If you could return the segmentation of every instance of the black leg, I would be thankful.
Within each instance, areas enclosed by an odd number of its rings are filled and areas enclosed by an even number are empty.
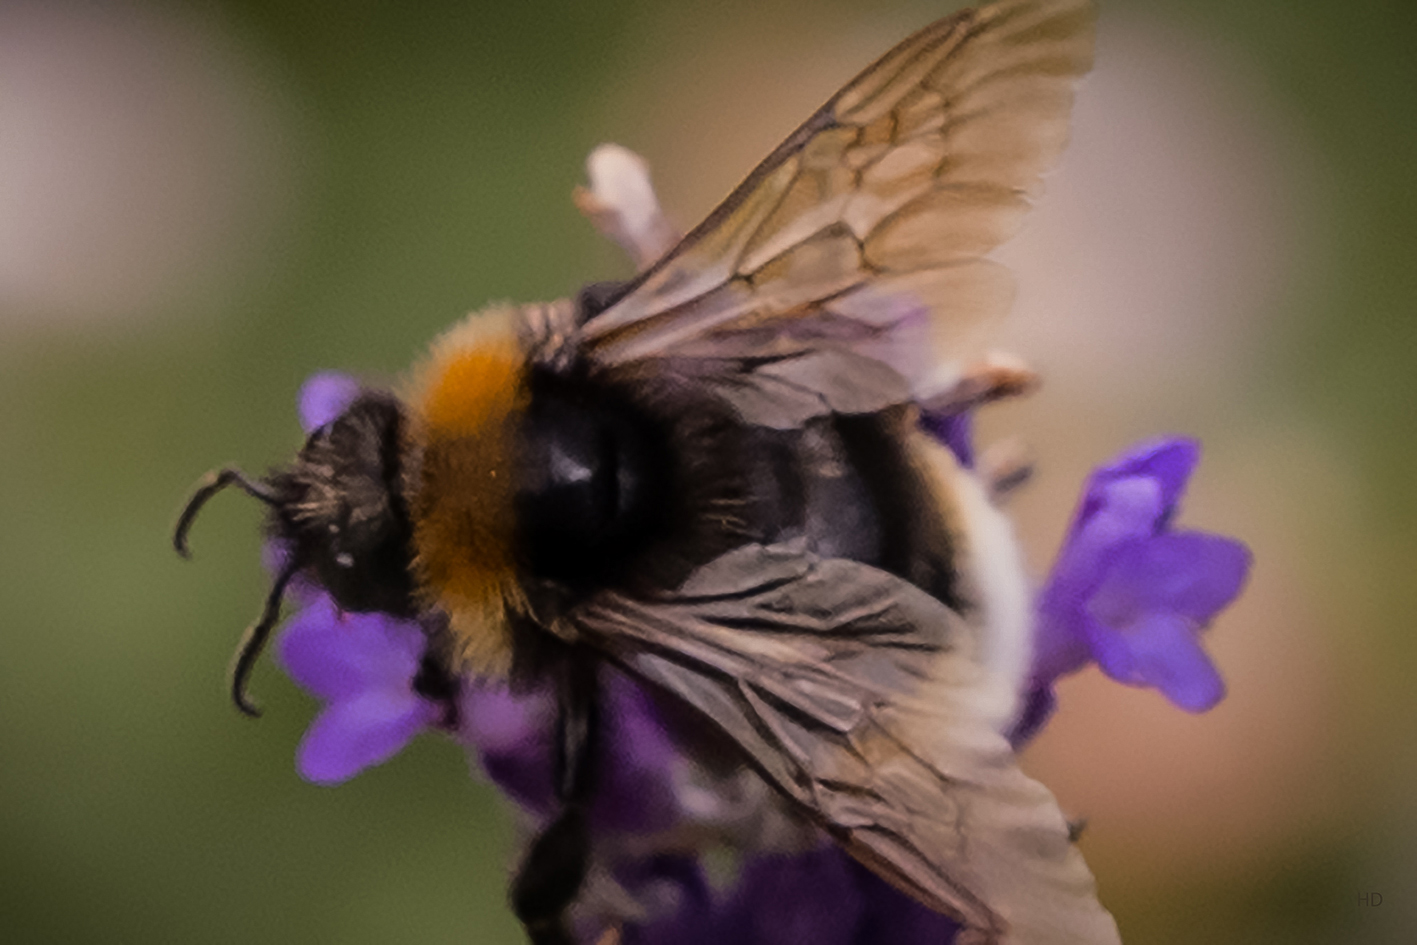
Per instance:
[[[512,884],[510,896],[513,910],[524,925],[532,945],[574,945],[574,939],[566,925],[564,912],[576,897],[588,871],[591,844],[586,812],[594,787],[594,761],[598,723],[596,712],[596,666],[593,658],[574,647],[558,669],[559,709],[557,731],[558,751],[556,771],[557,794],[562,806],[561,812],[534,841]]]

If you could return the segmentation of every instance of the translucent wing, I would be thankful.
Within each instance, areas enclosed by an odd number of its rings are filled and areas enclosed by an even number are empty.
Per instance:
[[[584,635],[628,668],[699,709],[738,743],[765,778],[798,803],[855,856],[925,903],[963,921],[983,941],[1016,945],[1096,945],[1120,942],[1114,922],[1096,899],[1093,878],[1068,835],[1068,827],[1049,791],[1019,771],[1011,748],[990,722],[1001,697],[998,680],[978,667],[964,620],[928,594],[898,578],[855,561],[818,559],[796,545],[747,545],[708,564],[666,599],[647,601],[612,592],[599,595],[576,611],[573,620]]]
[[[586,357],[607,367],[646,358],[679,356],[760,360],[793,358],[826,348],[845,349],[890,364],[920,386],[928,374],[965,353],[981,324],[1008,308],[1013,287],[1005,270],[981,257],[1014,233],[1045,171],[1064,147],[1075,80],[1091,67],[1094,11],[1091,0],[1005,0],[941,20],[906,40],[852,81],[770,155],[708,218],[638,280],[613,306],[581,328],[579,340]],[[830,386],[839,372],[814,370],[812,383]]]

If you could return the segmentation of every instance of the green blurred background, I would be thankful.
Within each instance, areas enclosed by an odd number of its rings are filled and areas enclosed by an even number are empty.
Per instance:
[[[323,367],[394,378],[442,326],[491,299],[550,299],[627,270],[568,201],[590,147],[614,139],[648,156],[670,215],[690,224],[839,83],[910,30],[949,10],[914,0],[720,3],[251,2],[86,4],[0,2],[0,755],[0,940],[7,942],[519,942],[502,902],[514,835],[509,814],[451,743],[424,737],[393,762],[332,790],[301,782],[292,753],[315,707],[268,663],[253,680],[267,717],[254,725],[233,712],[223,693],[227,656],[264,592],[255,504],[228,496],[213,504],[195,532],[196,564],[182,565],[167,546],[175,508],[202,471],[230,460],[256,471],[287,459],[301,441],[292,402],[303,377]],[[1211,636],[1233,694],[1217,711],[1194,718],[1086,673],[1062,687],[1063,710],[1027,761],[1090,826],[1085,848],[1128,942],[1406,942],[1417,940],[1417,686],[1413,686],[1417,495],[1411,488],[1417,426],[1417,8],[1404,1],[1105,1],[1094,113],[1058,179],[1059,205],[1017,257],[1025,309],[1069,295],[1080,309],[1121,285],[1158,308],[1017,333],[1017,346],[1043,366],[1051,384],[1036,400],[993,417],[989,435],[1022,430],[1044,466],[1037,486],[1019,505],[1021,532],[1041,572],[1087,468],[1138,437],[1173,430],[1199,435],[1208,447],[1184,520],[1250,541],[1259,562],[1249,593]],[[1133,359],[1108,325],[1139,325]]]

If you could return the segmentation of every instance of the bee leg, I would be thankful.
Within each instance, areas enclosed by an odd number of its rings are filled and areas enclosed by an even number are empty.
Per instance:
[[[558,816],[536,837],[513,882],[510,894],[512,909],[524,926],[533,945],[574,945],[575,940],[566,923],[565,911],[578,895],[588,870],[591,844],[587,809],[594,786],[593,764],[598,730],[595,664],[588,655],[573,650],[560,667],[556,786],[562,808]]]
[[[1002,504],[1030,479],[1035,469],[1030,451],[1015,437],[991,445],[979,456],[977,467],[991,498],[996,505]]]
[[[511,897],[514,912],[525,928],[531,945],[574,945],[575,939],[566,925],[565,910],[575,898],[586,875],[589,857],[589,837],[583,809],[568,806],[558,818],[536,838],[513,883]]]

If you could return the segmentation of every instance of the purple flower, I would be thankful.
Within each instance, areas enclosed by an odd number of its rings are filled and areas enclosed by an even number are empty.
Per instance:
[[[624,674],[607,666],[600,674],[600,756],[594,763],[599,785],[590,810],[591,826],[601,832],[648,834],[671,829],[684,815],[679,767],[686,762],[649,693]],[[502,684],[468,680],[459,699],[459,738],[474,752],[488,776],[518,804],[539,817],[549,817],[557,808],[554,787],[556,701],[548,687],[515,694]]]
[[[833,845],[794,855],[764,855],[747,861],[737,882],[717,915],[718,940],[765,945],[855,945],[864,906],[858,878],[847,856]]]
[[[973,426],[972,412],[964,410],[950,413],[925,413],[921,419],[922,425],[927,432],[950,448],[959,464],[967,469],[973,469],[976,461],[972,435]]]
[[[722,940],[719,928],[723,911],[716,892],[709,882],[700,859],[692,855],[660,855],[646,858],[621,872],[619,880],[647,906],[648,918],[621,926],[621,945],[715,945]]]
[[[948,945],[960,927],[951,919],[928,908],[895,889],[832,843],[826,842],[815,849],[797,854],[765,854],[748,859],[732,888],[718,893],[709,886],[697,861],[667,857],[647,864],[647,874],[664,889],[671,889],[674,908],[655,920],[625,927],[623,945],[705,945],[727,941],[751,945]]]
[[[695,804],[685,778],[692,763],[660,705],[632,678],[607,666],[602,673],[602,715],[600,779],[591,811],[600,865],[638,905],[642,916],[618,923],[624,945],[710,945],[727,940],[752,945],[873,945],[886,941],[924,945],[948,942],[956,925],[898,892],[815,832],[802,834],[819,840],[817,848],[804,853],[765,853],[745,856],[738,878],[726,889],[715,888],[709,881],[692,837],[719,834],[744,808]],[[494,782],[539,821],[554,812],[552,752],[555,706],[546,692],[517,697],[500,688],[467,685],[460,700],[461,734]],[[606,927],[604,915],[591,915],[582,927],[582,940],[595,941]],[[917,928],[918,935],[895,934]]]
[[[850,859],[845,853],[837,851],[839,856],[846,860],[855,874],[863,905],[854,945],[948,945],[961,928],[954,920],[927,907],[896,889],[860,863]]]
[[[1219,536],[1171,528],[1181,496],[1199,457],[1199,445],[1191,439],[1161,439],[1134,448],[1094,471],[1037,606],[1038,625],[1029,703],[1014,735],[1016,745],[1028,739],[1051,713],[1053,682],[1095,660],[1107,675],[1125,684],[1157,688],[1178,707],[1198,713],[1212,707],[1224,696],[1224,683],[1199,642],[1200,631],[1241,591],[1251,565],[1251,554],[1241,542]]]
[[[417,623],[391,619],[384,615],[341,613],[327,594],[315,594],[305,604],[282,635],[279,646],[281,661],[293,681],[328,703],[305,734],[297,755],[297,768],[305,779],[322,784],[337,784],[397,754],[417,733],[439,724],[446,712],[443,706],[418,694],[414,688],[427,640]]]
[[[359,392],[359,384],[352,376],[339,372],[328,371],[316,373],[306,380],[298,396],[298,411],[303,429],[308,433],[330,422],[339,416]]]

